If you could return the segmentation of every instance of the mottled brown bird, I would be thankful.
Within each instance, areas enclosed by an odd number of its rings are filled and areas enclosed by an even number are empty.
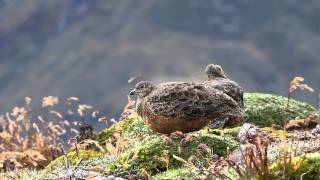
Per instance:
[[[220,91],[212,88],[208,88],[202,84],[183,82],[174,82],[162,83],[156,86],[152,82],[146,81],[142,81],[136,85],[135,89],[130,92],[130,95],[137,95],[138,97],[136,108],[137,113],[149,127],[157,132],[167,134],[178,131],[186,133],[198,130],[204,127],[212,120],[225,116],[239,117],[244,115],[244,113],[238,104],[231,97]]]
[[[229,79],[225,74],[221,66],[213,64],[209,64],[206,68],[205,71],[208,77],[208,81],[204,82],[203,84],[208,87],[215,89],[217,89],[223,92],[229,96],[235,101],[237,102],[241,109],[244,109],[243,90],[241,86],[237,83],[236,82]],[[234,124],[240,121],[240,118],[228,117],[226,117],[223,119],[216,120],[211,123],[210,123],[209,127],[215,128],[222,127]]]

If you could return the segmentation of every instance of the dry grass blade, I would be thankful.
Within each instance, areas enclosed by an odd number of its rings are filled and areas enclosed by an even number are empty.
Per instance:
[[[75,97],[70,97],[66,100],[69,101],[79,101],[79,98]]]
[[[78,113],[81,117],[84,116],[85,111],[89,109],[92,109],[94,107],[84,104],[79,104],[77,111]]]
[[[50,96],[42,98],[41,106],[42,108],[38,115],[34,115],[31,110],[32,99],[26,96],[24,106],[20,107],[14,107],[11,112],[8,112],[0,116],[0,126],[1,124],[0,133],[0,171],[6,171],[7,168],[3,169],[1,162],[9,162],[13,161],[9,169],[13,170],[15,169],[28,167],[41,168],[57,157],[63,154],[62,136],[68,131],[78,134],[78,131],[74,127],[78,125],[78,121],[74,121],[71,123],[65,119],[64,114],[68,115],[68,111],[72,111],[66,108],[66,112],[59,112],[53,109],[59,102],[58,97]],[[79,111],[84,115],[85,111],[93,107],[83,104],[79,104]],[[6,152],[12,152],[17,155],[12,158],[8,159],[8,157],[2,154]],[[72,97],[67,100],[69,101],[79,101],[77,97]],[[103,151],[103,148],[96,143],[96,147]],[[72,108],[68,103],[67,104],[67,108]],[[29,158],[20,158],[25,156]],[[90,142],[94,144],[96,142]]]

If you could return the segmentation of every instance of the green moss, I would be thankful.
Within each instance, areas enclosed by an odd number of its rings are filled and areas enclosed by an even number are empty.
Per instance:
[[[138,143],[134,146],[121,155],[113,162],[106,168],[108,172],[117,174],[125,176],[127,172],[141,172],[142,169],[148,172],[153,175],[168,169],[180,167],[184,164],[174,158],[173,159],[173,154],[183,159],[187,159],[192,156],[198,159],[200,163],[205,164],[204,158],[208,157],[212,154],[217,154],[221,156],[225,155],[227,148],[229,148],[232,150],[236,148],[236,142],[230,138],[226,137],[225,138],[211,134],[200,132],[190,133],[188,139],[184,138],[178,137],[173,139],[165,140],[159,137]],[[198,146],[202,144],[202,145],[206,145],[206,149],[199,149]]]
[[[118,157],[115,161],[110,164],[107,168],[110,172],[115,173],[122,175],[126,175],[126,172],[133,171],[139,171],[143,169],[147,171],[155,171],[165,169],[169,166],[169,152],[168,147],[169,143],[165,141],[161,141],[160,139],[154,139],[144,143],[139,143],[134,146]]]
[[[0,174],[0,179],[11,179],[28,180],[33,180],[44,179],[44,175],[41,171],[29,169],[24,169],[22,170],[17,170],[9,172],[1,173]]]
[[[289,179],[296,180],[301,179],[301,175],[304,174],[303,179],[310,180],[320,179],[320,153],[314,153],[312,154],[308,154],[300,167],[299,167],[295,170],[287,170],[284,174],[283,171],[283,166],[278,162],[274,163],[271,167],[270,173],[271,172],[273,176],[272,178],[275,179]],[[296,166],[300,160],[301,157],[295,157],[293,161],[293,165]]]
[[[264,127],[266,128],[261,128],[262,131],[266,133],[270,136],[274,138],[279,138],[285,135],[286,138],[291,137],[293,136],[292,132],[290,132],[282,130],[277,130],[273,128],[269,127]]]
[[[66,156],[62,156],[53,161],[48,165],[46,169],[50,170],[52,168],[56,166],[66,164],[66,160],[70,165],[75,165],[81,160],[87,160],[98,157],[102,156],[104,155],[100,152],[91,150],[79,150],[79,151],[78,155],[75,151],[68,152]]]
[[[235,138],[237,135],[241,127],[231,127],[233,128],[218,129],[214,129],[206,128],[202,130],[199,130],[204,132],[206,131],[211,134],[214,134],[220,136],[227,136]]]
[[[282,125],[284,120],[284,111],[287,102],[287,98],[280,96],[272,95],[268,94],[254,93],[247,93],[244,95],[245,103],[245,110],[249,117],[248,122],[264,127],[269,126],[273,124],[277,124]],[[317,111],[314,107],[306,103],[301,102],[293,100],[290,100],[290,106],[289,111],[286,116],[290,119],[293,119],[297,117],[305,118],[311,113]]]
[[[160,180],[177,179],[182,179],[186,180],[190,179],[205,179],[205,177],[201,177],[201,175],[193,169],[185,167],[181,167],[183,168],[177,168],[171,169],[165,172],[161,173],[158,174],[152,177],[152,180]]]
[[[154,132],[147,126],[144,123],[137,115],[134,115],[120,122],[115,124],[109,128],[106,129],[97,134],[96,139],[99,143],[104,144],[106,140],[110,138],[112,139],[114,134],[117,133],[121,136],[123,137],[135,139],[134,138],[149,138],[157,133]]]

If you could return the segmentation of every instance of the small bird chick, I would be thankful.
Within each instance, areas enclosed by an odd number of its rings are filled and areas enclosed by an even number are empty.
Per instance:
[[[234,81],[231,80],[226,76],[222,67],[218,65],[213,64],[209,64],[206,68],[205,71],[208,77],[208,80],[203,84],[206,86],[215,89],[217,89],[223,92],[229,96],[235,101],[237,102],[240,107],[240,108],[244,109],[243,89],[242,88],[239,84]],[[223,119],[213,121],[209,126],[211,128],[218,128],[222,127],[231,126],[239,122],[241,120],[238,118],[236,119],[228,117],[221,118]]]

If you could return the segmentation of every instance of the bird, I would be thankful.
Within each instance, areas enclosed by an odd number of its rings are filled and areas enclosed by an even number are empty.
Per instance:
[[[142,81],[137,83],[134,89],[130,92],[131,96],[135,95],[138,97],[136,107],[136,112],[150,128],[159,133],[168,134],[179,131],[185,133],[196,131],[201,129],[206,126],[209,122],[222,116],[233,116],[237,117],[242,116],[245,114],[237,103],[230,97],[221,91],[212,88],[208,88],[201,83],[187,82],[167,82],[156,85],[149,81]]]
[[[210,64],[206,66],[205,72],[208,76],[208,80],[203,83],[206,86],[210,88],[217,89],[223,92],[229,96],[235,101],[237,102],[241,109],[244,109],[244,100],[243,96],[244,92],[242,87],[237,83],[234,81],[229,79],[225,74],[223,68],[219,65],[214,64]],[[213,121],[208,127],[215,128],[230,126],[239,122],[241,119],[233,117],[229,117],[225,116],[223,121],[222,119]]]

